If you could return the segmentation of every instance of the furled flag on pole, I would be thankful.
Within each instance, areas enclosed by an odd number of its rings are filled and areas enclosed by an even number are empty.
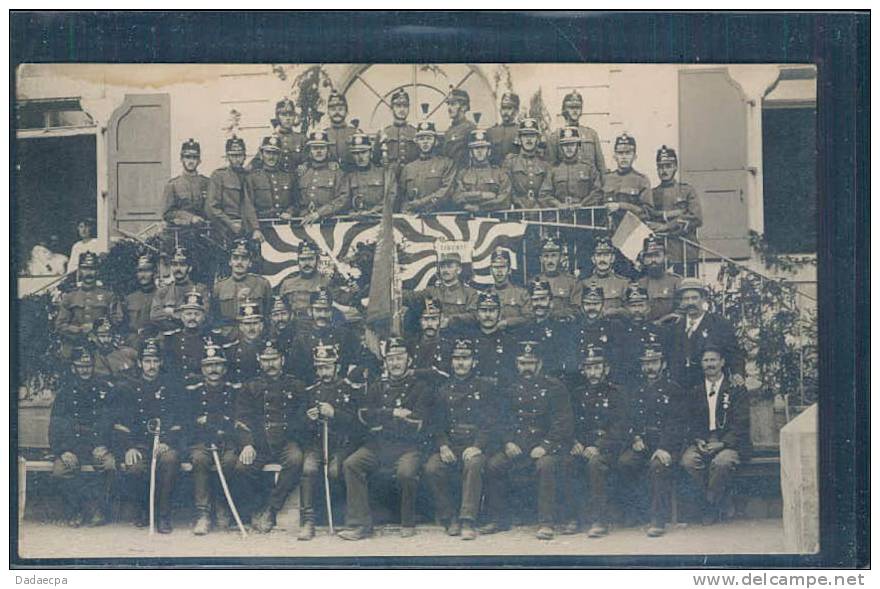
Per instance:
[[[379,230],[379,237],[375,251],[373,262],[366,320],[370,329],[381,334],[395,334],[395,323],[399,334],[399,318],[394,322],[395,316],[399,314],[400,301],[395,301],[395,290],[394,286],[396,258],[395,253],[394,229],[393,225],[394,221],[392,213],[394,204],[391,200],[390,191],[385,189],[383,212]]]
[[[638,256],[642,249],[644,239],[653,233],[650,228],[631,212],[627,211],[619,224],[617,229],[612,237],[612,244],[624,255],[629,259],[633,261],[637,261]]]

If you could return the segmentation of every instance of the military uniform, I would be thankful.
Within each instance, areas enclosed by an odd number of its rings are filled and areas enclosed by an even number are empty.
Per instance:
[[[652,191],[648,177],[633,169],[623,172],[616,170],[606,175],[603,190],[605,202],[614,202],[632,205],[635,209],[633,212],[644,221],[650,217],[650,211],[653,204]]]
[[[415,212],[430,212],[446,209],[449,205],[455,180],[456,166],[453,160],[445,156],[419,153],[418,158],[406,164],[402,169],[399,180],[400,192],[400,210],[411,210]],[[419,124],[416,136],[425,134],[437,137],[434,123],[425,121]]]
[[[495,293],[498,296],[501,307],[501,318],[506,324],[506,328],[515,328],[527,322],[527,313],[529,298],[528,292],[525,288],[508,282],[501,285],[494,283],[487,288],[487,292]]]
[[[94,348],[93,352],[95,359],[95,372],[97,376],[104,378],[117,380],[127,378],[137,367],[137,353],[136,349],[124,344],[120,341],[116,341],[107,346],[99,345]]]
[[[345,377],[349,367],[366,365],[376,371],[376,364],[367,357],[368,351],[362,346],[356,333],[349,326],[332,323],[324,327],[319,327],[311,321],[304,321],[299,324],[292,346],[288,352],[287,361],[291,371],[304,382],[314,382],[316,377],[311,359],[311,351],[320,343],[339,346],[340,363]]]
[[[174,283],[158,288],[152,300],[150,315],[150,320],[166,331],[174,329],[179,325],[180,317],[179,307],[183,304],[187,293],[194,290],[201,294],[205,303],[206,313],[210,313],[210,295],[207,286],[187,280],[181,284]],[[167,309],[174,309],[169,313]]]
[[[366,168],[354,167],[344,177],[337,203],[334,208],[334,213],[355,213],[380,214],[386,201],[386,191],[388,195],[388,202],[395,203],[397,199],[397,183],[393,173],[390,169],[370,163]],[[366,135],[358,134],[352,136],[353,141],[361,140],[364,146],[351,146],[352,151],[370,150],[370,141]]]
[[[598,184],[598,173],[590,166],[582,162],[573,162],[563,161],[552,167],[549,171],[540,192],[539,204],[546,208],[571,207],[593,207],[602,205],[602,195],[601,188]]]
[[[423,376],[434,377],[445,380],[450,374],[451,343],[446,330],[441,329],[435,337],[431,338],[422,335],[409,341],[409,346],[412,351],[413,368]]]
[[[576,314],[578,304],[580,300],[582,286],[575,276],[566,272],[557,272],[552,275],[546,272],[542,272],[535,279],[549,283],[551,292],[551,312],[556,319],[570,319]]]
[[[689,266],[695,265],[698,260],[699,252],[695,246],[684,247],[678,236],[697,242],[697,230],[702,224],[702,209],[698,195],[694,187],[687,183],[675,180],[673,176],[673,180],[663,181],[652,189],[653,204],[650,221],[654,230],[669,237],[667,250],[670,261],[675,264],[685,263]],[[663,145],[658,151],[656,159],[658,166],[665,162],[678,164],[677,156],[674,150]]]
[[[253,186],[246,169],[235,169],[229,166],[217,170],[211,174],[208,190],[206,209],[208,216],[217,229],[223,231],[228,238],[244,234],[248,235],[259,229],[258,221],[253,199]],[[244,142],[236,136],[227,141],[226,153],[245,152]]]
[[[480,163],[471,160],[470,165],[459,170],[456,176],[454,192],[452,198],[454,204],[461,209],[481,211],[505,210],[511,208],[511,189],[509,176],[502,170],[487,161]],[[490,145],[486,131],[475,129],[469,133],[468,149]]]
[[[541,189],[545,182],[550,170],[549,164],[535,154],[523,152],[518,154],[512,154],[504,161],[502,169],[507,172],[511,182],[511,199],[514,207],[528,209],[541,207],[538,199]]]
[[[579,370],[580,363],[589,346],[602,348],[603,356],[609,365],[613,366],[617,363],[616,359],[619,353],[613,324],[608,320],[600,317],[592,320],[581,313],[569,326],[570,342],[574,344],[568,347],[569,357],[566,361],[566,368],[569,375]]]
[[[464,168],[468,166],[469,154],[467,145],[470,133],[476,128],[474,124],[463,117],[461,120],[450,125],[444,134],[441,154],[453,161],[458,168]]]
[[[277,218],[283,214],[294,215],[297,207],[297,179],[293,169],[289,171],[279,163],[277,166],[270,168],[264,164],[257,169],[250,172],[249,178],[252,186],[254,205],[258,218]],[[264,138],[260,151],[271,150],[282,154],[281,141],[277,136]]]
[[[478,325],[471,325],[454,332],[457,338],[471,340],[475,357],[478,363],[474,371],[476,375],[489,380],[502,388],[513,376],[515,372],[514,359],[513,355],[516,347],[517,335],[521,332],[499,328],[489,331]]]
[[[163,196],[164,208],[163,219],[169,224],[181,226],[190,225],[192,218],[196,215],[205,221],[207,217],[205,207],[210,182],[209,178],[197,172],[185,172],[168,181],[165,186]]]
[[[343,174],[337,162],[332,161],[317,162],[310,160],[306,163],[300,165],[297,169],[298,182],[300,191],[300,206],[297,216],[302,216],[315,211],[322,217],[331,215],[335,212],[343,185]],[[326,135],[322,136],[326,141]]]
[[[381,133],[381,147],[385,152],[385,160],[383,164],[393,169],[400,170],[407,164],[417,159],[419,155],[419,150],[415,142],[416,128],[412,125],[405,121],[396,122],[384,128]]]
[[[215,283],[213,297],[216,302],[216,312],[219,319],[230,322],[235,320],[239,306],[244,301],[250,299],[259,303],[261,314],[267,316],[271,307],[272,288],[268,280],[260,275],[249,273],[239,279],[231,275]]]
[[[164,365],[166,372],[185,383],[192,383],[201,378],[201,366],[206,342],[210,341],[221,346],[227,344],[226,339],[217,331],[204,326],[200,328],[192,330],[181,327],[165,332],[162,349],[165,356]]]
[[[624,290],[631,282],[624,277],[611,270],[606,275],[600,275],[595,271],[588,277],[581,282],[582,287],[588,284],[595,284],[603,289],[604,298],[603,315],[619,315],[622,311],[623,305],[622,303]]]
[[[349,142],[352,135],[358,132],[358,129],[343,122],[341,125],[332,125],[324,129],[329,141],[329,156],[332,161],[336,161],[342,169],[347,171],[354,166],[354,162],[350,150]]]
[[[444,317],[448,319],[450,325],[460,322],[466,322],[472,320],[478,293],[476,289],[459,281],[452,285],[446,285],[438,280],[436,284],[425,289],[424,296],[429,296],[439,303]]]
[[[305,136],[291,128],[284,128],[276,119],[272,121],[274,130],[273,135],[280,143],[281,151],[278,167],[282,171],[293,173],[304,158],[303,154],[305,141]],[[276,103],[276,118],[281,111],[295,113],[295,105],[288,99],[284,99]],[[248,165],[251,170],[256,170],[261,168],[263,164],[261,155],[259,151]]]
[[[125,323],[129,337],[129,343],[133,343],[140,332],[144,328],[150,323],[150,316],[152,305],[152,301],[157,290],[155,286],[151,285],[149,289],[140,289],[133,292],[125,297],[123,305],[125,319]]]
[[[638,279],[638,283],[641,287],[647,290],[649,297],[650,309],[647,319],[651,322],[665,317],[676,310],[676,294],[682,279],[678,276],[669,272],[665,272],[658,276],[644,275]]]
[[[668,354],[670,343],[669,329],[656,325],[646,320],[638,320],[628,317],[622,317],[615,320],[612,324],[613,337],[617,343],[617,356],[612,367],[611,380],[620,384],[630,391],[635,386],[641,378],[640,356],[641,351],[648,344],[658,344],[662,349],[664,354]]]
[[[508,156],[516,154],[519,148],[519,125],[514,121],[508,124],[502,122],[491,127],[487,130],[488,138],[492,145],[491,163],[496,166],[501,166]]]
[[[122,309],[116,297],[111,291],[101,287],[83,285],[63,295],[58,309],[58,313],[55,319],[55,327],[65,341],[65,349],[69,351],[69,346],[76,341],[80,340],[90,333],[96,319],[103,317],[109,317],[115,326],[121,324],[123,318]],[[92,261],[86,263],[94,265],[94,254],[88,252],[81,257],[86,260],[89,256]]]

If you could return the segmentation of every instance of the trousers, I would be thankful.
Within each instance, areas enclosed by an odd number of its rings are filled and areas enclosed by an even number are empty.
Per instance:
[[[301,521],[315,523],[316,519],[315,497],[321,497],[320,488],[323,482],[323,455],[322,451],[311,449],[305,451],[300,488],[300,515]],[[341,452],[331,453],[328,468],[328,474],[331,484],[339,481],[342,477],[342,464],[345,455]]]
[[[525,452],[512,459],[503,452],[498,452],[489,459],[486,465],[486,506],[490,521],[507,525],[510,521],[509,504],[509,496],[511,475],[524,474],[536,480],[537,486],[538,521],[542,525],[552,525],[555,520],[555,503],[558,461],[558,457],[549,453],[535,460]]]
[[[156,469],[156,511],[159,517],[171,517],[171,496],[179,474],[180,462],[178,451],[172,447],[158,454]],[[149,505],[149,484],[151,460],[151,455],[148,451],[143,453],[142,460],[128,467],[126,471],[140,491],[134,492],[142,510],[147,510]]]
[[[269,492],[265,502],[265,507],[276,512],[282,508],[287,498],[300,481],[303,467],[304,454],[297,442],[293,441],[289,441],[274,447],[260,447],[253,462],[249,466],[242,463],[240,458],[235,462],[234,471],[237,491],[245,498],[243,510],[247,513],[252,513],[255,507],[254,502],[255,498],[265,496],[265,488],[260,479],[262,475],[262,468],[268,463],[277,463],[282,467],[276,482]]]
[[[607,524],[609,516],[608,486],[614,458],[606,452],[601,452],[588,460],[582,456],[567,456],[562,459],[561,474],[562,495],[566,521],[575,521]]]
[[[107,506],[117,471],[115,458],[111,452],[106,452],[103,456],[95,457],[91,449],[83,449],[71,452],[77,457],[71,465],[65,464],[59,456],[54,459],[51,475],[60,487],[65,506],[73,510],[83,510],[88,509],[105,511]],[[95,476],[84,476],[81,472],[81,466],[84,462],[92,465],[96,470]]]
[[[682,466],[689,475],[693,485],[703,493],[706,502],[710,506],[719,506],[729,495],[730,482],[740,462],[740,455],[736,450],[725,448],[712,455],[702,453],[693,445],[684,450],[681,460]]]
[[[486,459],[483,453],[464,461],[461,456],[462,448],[453,448],[457,460],[451,464],[443,463],[439,453],[431,455],[424,466],[425,478],[433,496],[436,516],[440,521],[448,522],[458,514],[459,519],[475,521],[478,517],[483,487],[483,470]],[[458,482],[460,490],[460,503],[457,511],[454,501],[457,494],[453,488],[453,482]]]
[[[199,514],[210,513],[213,502],[218,500],[225,503],[226,499],[222,495],[218,474],[212,471],[214,464],[212,453],[205,444],[197,444],[190,448],[190,459],[193,470],[194,504]],[[233,448],[221,448],[218,452],[223,472],[231,491],[232,479],[235,474],[235,467],[238,457],[238,452]]]
[[[652,524],[662,527],[669,522],[671,515],[671,502],[674,482],[673,473],[677,458],[673,455],[669,465],[665,465],[658,459],[652,459],[653,449],[648,449],[638,452],[628,448],[620,454],[617,465],[620,482],[620,494],[623,501],[624,515],[637,516],[643,511],[647,502]],[[646,490],[645,479],[646,475],[648,479],[648,487]]]
[[[347,503],[346,524],[352,527],[364,526],[372,527],[372,516],[369,503],[369,476],[384,466],[391,466],[392,474],[400,491],[400,518],[402,527],[411,527],[415,525],[415,504],[421,465],[421,455],[415,447],[385,447],[368,445],[361,447],[343,461],[343,470],[347,494]]]

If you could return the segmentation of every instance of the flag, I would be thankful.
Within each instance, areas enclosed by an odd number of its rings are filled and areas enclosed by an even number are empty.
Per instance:
[[[649,227],[630,211],[626,211],[625,215],[620,222],[612,238],[612,244],[625,256],[633,261],[637,261],[638,256],[642,249],[644,239],[653,233]]]
[[[395,317],[399,310],[400,301],[396,300],[395,277],[395,267],[397,262],[395,254],[394,221],[392,213],[393,207],[389,190],[385,190],[383,212],[379,230],[379,238],[374,254],[366,320],[369,327],[379,332],[399,332],[400,326],[399,317]]]

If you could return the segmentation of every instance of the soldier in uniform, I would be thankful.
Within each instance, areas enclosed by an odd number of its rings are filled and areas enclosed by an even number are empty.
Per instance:
[[[424,121],[419,123],[415,133],[415,143],[418,148],[418,158],[406,164],[401,171],[399,182],[400,190],[400,210],[404,213],[434,212],[448,207],[455,181],[456,165],[451,158],[434,153],[437,147],[437,132],[434,122]]]
[[[593,270],[590,276],[583,280],[581,284],[595,284],[603,289],[604,298],[603,314],[607,317],[611,317],[623,315],[622,303],[624,290],[629,284],[629,280],[613,271],[616,255],[616,251],[610,239],[603,236],[596,239],[591,257]]]
[[[666,270],[666,252],[663,240],[654,235],[644,238],[641,259],[643,270],[642,275],[639,279],[639,284],[648,291],[651,304],[647,320],[662,322],[677,319],[675,299],[681,281],[680,277]]]
[[[206,322],[206,310],[204,297],[198,290],[194,289],[186,294],[182,303],[179,308],[182,326],[164,333],[163,349],[165,370],[175,381],[190,384],[202,376],[202,364],[205,340],[211,338],[215,343],[223,344],[225,340],[220,333],[209,328]]]
[[[571,356],[566,362],[566,366],[570,369],[579,369],[580,362],[589,346],[601,348],[604,361],[609,365],[614,365],[617,354],[614,330],[610,321],[603,316],[604,295],[603,288],[595,283],[586,283],[583,289],[581,299],[581,311],[575,319],[571,327],[571,332],[574,336],[573,345],[568,348]]]
[[[309,138],[306,144],[308,160],[297,168],[298,185],[300,192],[300,198],[298,215],[303,217],[303,223],[311,223],[333,214],[338,200],[343,183],[343,173],[338,162],[329,160],[329,137],[325,131],[317,131],[309,134]]]
[[[97,285],[97,256],[91,252],[85,252],[78,257],[80,283],[76,288],[62,296],[55,322],[56,329],[63,339],[62,354],[66,357],[73,345],[81,345],[92,331],[95,320],[101,317],[109,317],[114,324],[120,324],[123,318],[121,306],[113,292]]]
[[[254,201],[253,188],[247,171],[244,167],[246,152],[245,142],[234,135],[226,141],[225,149],[228,166],[218,169],[212,173],[208,188],[206,211],[214,227],[227,239],[243,236],[262,241],[263,237],[259,227]]]
[[[208,191],[209,179],[198,172],[198,167],[201,162],[200,157],[200,144],[191,138],[182,144],[180,156],[183,167],[183,173],[173,178],[166,183],[163,196],[164,208],[163,219],[172,226],[184,226],[204,224],[207,220],[205,209],[206,200]]]
[[[669,519],[674,480],[673,473],[685,436],[685,428],[682,422],[685,408],[682,388],[668,376],[662,346],[648,343],[641,355],[642,381],[630,396],[622,442],[624,447],[617,464],[620,485],[619,493],[623,503],[623,509],[631,523],[637,523],[649,494],[650,498],[650,526],[646,533],[652,538],[665,534],[665,526]],[[649,479],[651,493],[645,493],[643,481],[646,469]]]
[[[239,383],[246,383],[256,377],[262,365],[258,362],[258,358],[268,340],[264,335],[264,324],[261,312],[262,305],[256,301],[246,299],[240,303],[237,321],[236,338],[228,343],[224,344],[227,356],[230,380]]]
[[[553,236],[549,236],[542,242],[540,259],[542,270],[537,279],[548,282],[551,289],[551,310],[554,317],[566,320],[573,318],[576,313],[580,303],[581,285],[573,274],[561,270],[562,248],[559,242]]]
[[[306,414],[308,422],[304,443],[305,454],[300,492],[300,505],[301,521],[298,541],[308,541],[314,537],[316,514],[316,497],[320,497],[318,492],[323,464],[323,423],[327,422],[328,478],[335,483],[341,479],[343,461],[351,453],[354,444],[360,443],[362,435],[357,417],[357,411],[362,401],[363,387],[357,388],[341,374],[339,347],[318,342],[311,354],[317,379],[315,383],[307,387],[308,407]]]
[[[502,386],[513,377],[514,369],[512,354],[516,348],[511,333],[502,323],[502,306],[498,294],[480,291],[476,306],[477,323],[464,326],[456,331],[457,336],[471,342],[477,364],[475,370],[479,376],[490,379],[495,385]]]
[[[120,413],[121,423],[113,425],[119,435],[118,443],[124,454],[125,472],[133,486],[133,494],[140,508],[135,523],[136,527],[146,527],[149,523],[149,485],[152,451],[155,434],[158,430],[159,441],[156,474],[156,509],[158,516],[157,532],[164,534],[172,533],[172,508],[171,497],[180,469],[180,454],[185,446],[186,427],[189,422],[189,403],[183,388],[174,383],[162,369],[162,354],[158,341],[154,339],[146,339],[140,351],[139,359],[140,375],[126,383],[121,393],[124,405]]]
[[[682,242],[677,237],[685,238],[691,241],[697,241],[697,230],[702,224],[702,211],[699,198],[693,186],[676,180],[678,165],[676,151],[663,145],[657,152],[656,161],[660,184],[653,188],[653,207],[648,224],[654,232],[669,237],[668,254],[673,264],[681,266],[676,271],[683,275],[691,275],[696,264],[698,252],[694,246],[683,247]]]
[[[490,162],[491,144],[486,131],[482,129],[473,129],[468,136],[469,164],[457,172],[452,200],[458,209],[470,212],[505,210],[511,208],[511,188],[508,174]]]
[[[281,170],[288,173],[294,173],[297,167],[303,160],[305,136],[293,128],[296,121],[296,111],[294,103],[288,97],[276,102],[275,111],[275,119],[271,120],[275,137],[280,141],[281,152],[277,166]],[[258,153],[249,164],[249,169],[253,171],[262,168],[263,162],[262,153]]]
[[[528,321],[527,314],[529,299],[529,294],[526,289],[518,285],[513,284],[510,278],[511,266],[511,259],[509,251],[499,246],[492,253],[490,257],[490,271],[494,282],[489,286],[487,290],[497,295],[501,305],[501,314],[500,327],[510,329],[517,328]]]
[[[190,461],[192,465],[194,500],[196,519],[193,529],[194,535],[205,535],[210,531],[212,511],[215,517],[217,528],[222,530],[230,527],[231,521],[223,492],[211,483],[211,479],[217,479],[211,470],[214,466],[212,447],[217,449],[224,475],[228,479],[233,475],[238,456],[235,441],[235,402],[242,385],[228,381],[226,361],[223,348],[209,339],[205,343],[202,350],[201,367],[201,377],[198,381],[185,387],[191,420],[188,425],[189,433],[188,437]]]
[[[681,459],[681,464],[690,477],[692,490],[696,492],[697,503],[701,507],[704,525],[712,524],[721,517],[733,515],[733,506],[730,500],[730,485],[732,477],[741,461],[747,459],[751,451],[749,394],[745,387],[734,383],[724,374],[725,360],[723,348],[710,343],[703,348],[701,361],[704,380],[689,390],[686,410],[689,416],[688,446]]]
[[[421,302],[419,323],[420,329],[417,337],[413,337],[409,345],[412,352],[413,368],[419,374],[436,381],[442,381],[449,377],[450,373],[451,343],[448,334],[449,330],[441,329],[442,319],[442,311],[438,303],[432,297],[425,297]]]
[[[296,207],[296,194],[297,188],[295,170],[289,171],[281,166],[281,161],[283,152],[282,141],[278,135],[263,138],[260,150],[262,157],[261,164],[258,169],[252,170],[249,174],[249,178],[253,191],[254,205],[258,219],[275,218],[289,220],[295,215]]]
[[[94,357],[94,366],[95,374],[101,378],[117,380],[130,376],[137,366],[137,350],[126,344],[120,336],[118,336],[112,323],[107,317],[101,317],[95,320],[90,338]]]
[[[583,110],[583,98],[577,90],[573,90],[564,96],[562,104],[562,113],[565,123],[565,127],[577,127],[581,145],[578,149],[578,160],[584,163],[590,164],[599,175],[599,185],[602,185],[604,176],[607,171],[601,147],[601,141],[596,131],[589,127],[579,125]],[[555,164],[562,160],[558,134],[552,134],[548,147],[548,163]]]
[[[152,299],[150,314],[150,320],[164,331],[175,329],[180,323],[180,312],[179,308],[188,292],[195,290],[201,293],[206,304],[206,312],[210,312],[209,298],[210,294],[206,286],[192,281],[191,276],[192,267],[189,253],[183,247],[176,247],[170,261],[173,283],[158,288]]]
[[[329,141],[329,155],[331,160],[338,162],[343,171],[347,171],[353,167],[354,163],[352,155],[349,149],[351,136],[359,131],[355,125],[349,125],[346,121],[348,111],[347,98],[342,94],[333,89],[327,100],[327,115],[332,125],[324,129]]]
[[[482,494],[482,475],[486,456],[483,451],[489,451],[497,410],[494,401],[497,390],[492,381],[476,375],[475,345],[468,339],[457,339],[452,350],[452,377],[438,391],[432,416],[433,446],[437,451],[428,458],[425,467],[425,477],[434,499],[436,518],[445,526],[448,536],[461,536],[463,540],[474,540],[477,534],[476,527]],[[454,477],[460,486],[460,502],[457,510],[453,500],[458,494],[451,489]]]
[[[542,187],[549,172],[550,166],[540,155],[538,151],[538,146],[540,139],[540,130],[537,120],[530,118],[526,118],[519,123],[518,138],[519,148],[518,153],[509,153],[501,166],[510,177],[511,185],[511,198],[514,208],[530,209],[539,207],[538,198]]]
[[[618,353],[612,371],[612,380],[624,386],[625,390],[631,390],[638,385],[641,375],[639,355],[646,344],[658,344],[667,355],[670,343],[670,334],[668,328],[648,321],[647,317],[650,307],[648,291],[636,283],[632,283],[623,292],[626,314],[616,320],[612,329],[616,340]]]
[[[136,271],[136,277],[139,289],[125,296],[123,307],[127,332],[127,340],[129,344],[135,344],[142,331],[150,322],[150,316],[153,298],[156,291],[155,278],[156,267],[153,258],[148,255],[138,256]]]
[[[581,376],[571,388],[572,403],[574,418],[574,441],[567,456],[563,460],[565,476],[563,480],[563,503],[568,513],[563,533],[576,533],[580,523],[591,522],[587,535],[593,539],[607,535],[609,527],[608,490],[611,470],[617,459],[620,448],[621,429],[625,418],[628,399],[620,388],[608,380],[609,366],[601,347],[589,343],[581,363]]]
[[[520,97],[514,93],[504,93],[501,98],[499,111],[501,118],[501,122],[488,129],[487,133],[492,146],[491,157],[492,164],[500,167],[509,155],[516,153],[519,147],[519,129],[516,120],[520,105]]]
[[[444,140],[442,148],[442,154],[452,160],[458,168],[467,167],[469,154],[467,146],[471,131],[475,130],[475,125],[466,118],[466,114],[470,109],[470,101],[469,94],[463,89],[456,88],[451,90],[446,99],[450,125],[444,134]]]
[[[270,311],[269,332],[268,330],[269,339],[275,342],[279,349],[284,350],[289,350],[293,344],[296,332],[292,318],[290,308],[285,298],[279,295],[273,295]]]
[[[477,297],[477,291],[472,287],[464,283],[460,277],[462,269],[460,253],[455,252],[445,252],[438,255],[438,278],[435,284],[425,289],[424,296],[429,296],[439,303],[443,314],[443,322],[442,327],[454,326],[471,321]]]
[[[111,437],[118,407],[117,393],[112,382],[96,376],[94,369],[94,358],[89,347],[77,347],[72,350],[70,373],[62,379],[52,406],[49,427],[49,444],[54,457],[52,476],[59,483],[63,500],[69,515],[68,523],[75,528],[86,522],[92,527],[105,524],[107,503],[112,484],[116,474],[116,461],[112,451]],[[97,474],[92,477],[81,475],[82,464],[94,465]]]
[[[298,260],[299,272],[286,277],[280,284],[278,294],[285,298],[295,318],[304,318],[308,316],[310,305],[311,294],[322,288],[329,288],[329,279],[318,271],[318,248],[316,244],[308,240],[302,240],[298,246]]]
[[[586,163],[578,159],[578,151],[582,146],[578,127],[566,127],[558,131],[559,137],[557,141],[560,152],[559,162],[551,167],[540,190],[539,202],[542,207],[553,208],[594,207],[603,204],[603,198],[601,180],[602,176],[592,163]]]
[[[345,540],[360,540],[372,534],[372,518],[370,508],[368,479],[377,471],[393,475],[400,492],[401,537],[415,536],[415,504],[422,461],[421,448],[429,433],[427,420],[431,411],[431,390],[427,381],[419,377],[412,368],[410,352],[404,340],[398,337],[391,337],[385,343],[383,353],[386,370],[382,376],[369,382],[366,398],[358,411],[358,418],[367,431],[363,445],[343,461],[343,469],[347,492],[347,507],[346,522],[349,528],[338,535]]]
[[[543,354],[543,373],[554,378],[561,378],[568,368],[567,362],[573,358],[570,349],[570,340],[573,324],[571,319],[554,316],[552,309],[552,291],[550,283],[539,276],[533,279],[529,285],[531,320],[518,328],[514,334],[517,341],[536,341],[540,343]],[[577,369],[578,364],[576,362],[573,369]]]
[[[249,272],[252,261],[252,254],[249,240],[245,238],[239,238],[233,241],[229,254],[229,265],[231,272],[230,276],[215,283],[213,290],[213,297],[216,302],[215,309],[220,323],[232,323],[235,319],[239,306],[244,299],[249,299],[259,302],[261,315],[265,316],[269,314],[272,292],[271,285],[265,277]]]
[[[407,121],[410,110],[410,97],[404,89],[400,88],[393,93],[390,100],[391,109],[393,117],[393,123],[382,130],[381,139],[375,148],[384,152],[386,161],[382,162],[383,166],[393,170],[396,178],[405,165],[419,158],[419,150],[415,142],[416,128]],[[376,161],[381,161],[380,157],[376,157]]]
[[[508,478],[511,473],[526,474],[537,477],[538,540],[554,539],[558,463],[560,453],[565,451],[571,440],[573,428],[573,416],[568,392],[561,382],[543,374],[540,343],[525,340],[516,356],[517,376],[499,400],[507,408],[498,412],[503,418],[500,437],[504,449],[488,459],[486,467],[486,502],[489,520],[480,530],[485,535],[509,528],[507,507],[510,484]]]
[[[262,485],[260,479],[262,468],[267,463],[281,464],[281,471],[262,506],[251,518],[253,530],[266,534],[275,527],[277,513],[300,481],[304,457],[303,446],[309,430],[307,424],[308,396],[301,381],[283,372],[284,356],[270,340],[259,353],[260,375],[249,379],[243,385],[236,402],[236,423],[241,451],[236,466],[236,479],[244,491],[236,495],[253,499]],[[244,504],[245,509],[250,511],[251,505]]]
[[[354,162],[350,171],[345,174],[339,196],[334,206],[334,214],[381,215],[387,196],[389,203],[395,203],[397,198],[397,182],[393,170],[373,163],[371,159],[372,141],[368,135],[359,132],[351,135],[349,139],[349,150]]]
[[[614,140],[614,158],[617,164],[617,169],[604,176],[603,190],[606,209],[611,215],[615,225],[619,223],[626,211],[632,212],[643,221],[649,221],[653,204],[652,189],[648,177],[632,168],[636,155],[636,139],[624,132]]]

